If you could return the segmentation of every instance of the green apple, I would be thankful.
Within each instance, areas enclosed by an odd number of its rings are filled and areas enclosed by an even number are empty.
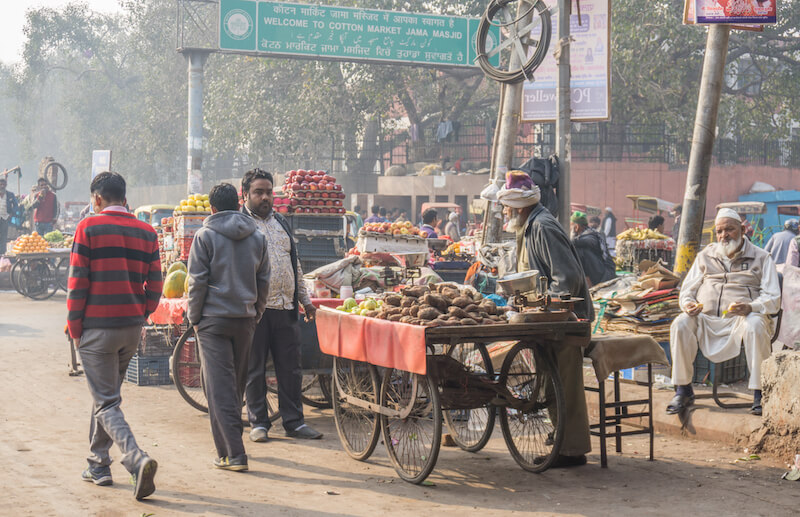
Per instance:
[[[357,302],[353,297],[346,299],[344,303],[344,308],[349,311],[351,310],[359,304]]]
[[[379,307],[375,300],[370,298],[371,299],[367,299],[364,303],[364,308],[370,310],[375,310]]]
[[[344,304],[336,307],[336,310],[341,311],[346,311]]]

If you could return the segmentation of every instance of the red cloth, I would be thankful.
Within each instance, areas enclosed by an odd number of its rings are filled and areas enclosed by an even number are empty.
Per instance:
[[[150,316],[149,320],[151,324],[162,325],[172,324],[177,325],[183,323],[188,304],[188,298],[178,298],[172,299],[162,298],[157,308]],[[342,303],[340,299],[312,299],[312,303],[317,307],[324,306],[334,308]]]
[[[150,323],[158,325],[165,325],[169,324],[176,325],[183,323],[188,305],[188,298],[173,298],[175,299],[162,298],[159,303],[155,311],[150,315],[149,319]]]
[[[52,191],[47,190],[36,195],[39,199],[37,208],[34,211],[34,221],[38,223],[47,223],[54,222],[56,209],[55,207],[56,203],[56,196]]]
[[[106,209],[99,215],[83,219],[77,226],[71,255],[67,305],[70,336],[74,339],[80,338],[84,328],[115,328],[144,324],[146,316],[157,309],[162,290],[162,280],[157,235],[152,226],[137,219],[131,214]]]
[[[366,317],[357,316],[334,310],[322,310],[317,313],[316,321],[320,350],[324,353],[335,356],[368,363],[378,366],[397,369],[426,375],[426,344],[424,327]]]

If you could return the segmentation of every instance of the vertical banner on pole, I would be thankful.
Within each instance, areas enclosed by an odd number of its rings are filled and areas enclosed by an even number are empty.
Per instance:
[[[90,183],[98,174],[111,170],[111,160],[112,154],[111,150],[93,150],[92,155],[91,174]],[[90,206],[90,213],[94,213],[94,209],[90,198],[89,204]]]

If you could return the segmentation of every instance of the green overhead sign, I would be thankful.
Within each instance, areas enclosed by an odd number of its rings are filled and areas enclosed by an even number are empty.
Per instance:
[[[247,0],[220,0],[220,16],[219,45],[221,50],[269,55],[280,57],[311,57],[326,59],[440,66],[476,66],[475,37],[479,22],[478,18],[455,17],[379,10]],[[487,41],[487,52],[500,42],[499,27],[491,27]]]

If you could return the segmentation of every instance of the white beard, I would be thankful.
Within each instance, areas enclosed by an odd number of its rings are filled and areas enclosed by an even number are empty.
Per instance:
[[[722,257],[729,258],[738,250],[742,243],[742,237],[737,240],[733,240],[723,241],[718,242],[719,246],[719,252]]]
[[[516,215],[510,219],[506,226],[506,230],[510,233],[515,233],[523,228],[526,221],[521,215]]]

